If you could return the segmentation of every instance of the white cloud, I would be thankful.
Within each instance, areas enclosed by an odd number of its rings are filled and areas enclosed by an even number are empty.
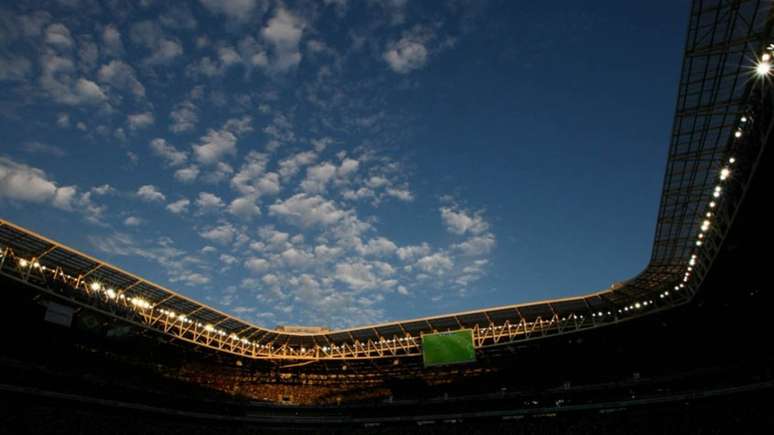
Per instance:
[[[224,203],[220,197],[211,193],[205,192],[200,192],[196,201],[196,206],[203,210],[213,209],[217,209],[223,207]]]
[[[59,56],[50,52],[44,54],[41,59],[42,72],[40,78],[40,82],[42,89],[57,102],[69,105],[89,104],[94,105],[104,102],[108,98],[99,85],[92,81],[81,77],[77,79],[73,76],[75,67],[71,59]]]
[[[18,163],[4,157],[0,157],[0,198],[29,202],[42,203],[53,201],[58,189],[55,183],[49,180],[46,175],[42,170]]]
[[[190,166],[182,168],[176,170],[174,174],[175,179],[181,182],[185,183],[189,183],[194,181],[198,176],[200,172],[198,166],[194,165],[190,165]]]
[[[489,226],[483,217],[481,212],[473,214],[465,210],[460,210],[453,207],[441,207],[440,210],[442,219],[448,230],[452,233],[462,235],[468,233],[476,235],[484,232],[488,230]]]
[[[141,82],[137,79],[135,71],[131,66],[120,60],[112,60],[111,62],[100,67],[97,74],[98,80],[101,82],[106,83],[115,88],[121,90],[129,91],[137,97],[145,97],[145,89]]]
[[[145,128],[153,124],[155,120],[153,114],[150,112],[142,112],[144,113],[131,114],[127,116],[127,120],[130,130],[136,130]]]
[[[238,119],[231,119],[227,121],[222,129],[218,130],[209,129],[206,135],[200,138],[200,144],[193,146],[194,154],[199,162],[205,164],[213,164],[218,162],[222,158],[227,155],[232,155],[236,154],[236,148],[237,136],[245,133],[251,131],[250,125],[251,121],[251,117],[245,117]]]
[[[265,154],[251,151],[245,158],[242,166],[237,174],[232,178],[231,183],[232,187],[243,195],[250,195],[256,197],[269,194],[270,195],[277,194],[280,190],[280,184],[279,175],[273,172],[265,173],[266,166],[268,163],[268,156]]]
[[[227,254],[222,254],[218,257],[220,261],[227,265],[232,265],[238,262],[237,258],[231,255]]]
[[[340,281],[346,284],[353,290],[359,290],[372,289],[378,286],[379,280],[372,270],[372,265],[362,262],[355,263],[341,263],[336,266],[336,271],[335,278]]]
[[[336,175],[336,166],[328,162],[325,162],[318,165],[307,168],[306,178],[301,182],[301,189],[308,193],[322,193],[326,191],[326,187],[328,183]]]
[[[250,257],[244,263],[245,268],[255,273],[262,273],[268,270],[271,264],[266,260],[262,258]]]
[[[451,258],[444,254],[440,253],[429,255],[419,259],[416,264],[422,271],[438,275],[441,275],[451,270],[454,264]]]
[[[495,246],[495,239],[494,235],[490,233],[485,234],[471,237],[471,238],[453,246],[456,249],[460,251],[463,255],[470,256],[479,256],[488,254]]]
[[[198,108],[192,101],[184,101],[176,106],[176,107],[170,114],[170,118],[172,118],[172,122],[169,128],[173,133],[181,133],[193,130],[198,120]]]
[[[170,279],[171,282],[180,282],[188,286],[195,286],[207,284],[210,282],[210,278],[200,273],[196,272],[190,273],[182,273],[172,277]]]
[[[143,62],[151,65],[168,63],[183,54],[183,48],[179,42],[166,36],[159,26],[156,22],[146,20],[133,24],[130,30],[130,39],[136,44],[143,46],[148,49],[151,53]]]
[[[142,185],[138,190],[136,194],[141,199],[148,202],[165,202],[166,198],[155,186],[151,185]]]
[[[78,211],[85,215],[87,219],[95,222],[99,221],[105,210],[104,206],[97,205],[91,199],[91,192],[84,192],[79,195],[77,187],[73,186],[58,187],[55,182],[51,181],[42,170],[0,156],[0,200],[5,199],[14,201],[29,202],[41,204],[47,204],[66,211]]]
[[[66,128],[70,127],[70,119],[68,114],[66,113],[59,113],[57,116],[57,125],[61,128]]]
[[[291,247],[281,253],[280,256],[285,264],[290,267],[295,268],[304,267],[309,265],[313,262],[314,258],[312,254],[296,248]]]
[[[405,74],[417,69],[421,68],[426,64],[428,55],[428,50],[422,42],[405,37],[394,43],[383,53],[383,57],[393,71],[401,74]]]
[[[200,0],[201,4],[213,13],[222,14],[232,19],[242,21],[249,20],[256,8],[265,9],[265,2],[260,0]]]
[[[151,141],[150,146],[153,152],[164,159],[168,165],[173,167],[183,165],[186,161],[188,156],[186,152],[177,150],[174,146],[170,144],[163,138],[156,138]]]
[[[299,48],[299,43],[301,39],[305,25],[304,21],[280,5],[276,10],[275,14],[261,31],[261,37],[272,45],[272,53],[270,67],[273,71],[282,72],[289,70],[299,64],[302,58]]]
[[[357,171],[360,165],[358,161],[350,158],[345,158],[342,162],[340,166],[337,171],[337,176],[341,178],[347,177]]]
[[[397,249],[397,254],[400,259],[406,261],[410,261],[416,258],[423,257],[427,255],[431,252],[430,246],[426,243],[422,243],[421,245],[417,245],[401,247]]]
[[[125,226],[139,226],[143,221],[139,218],[135,216],[129,216],[123,222]]]
[[[82,78],[81,78],[76,82],[75,91],[79,101],[91,103],[95,103],[103,101],[107,99],[107,97],[99,86],[95,82]]]
[[[293,196],[282,201],[278,201],[269,207],[270,214],[282,217],[298,225],[306,227],[317,225],[328,226],[336,223],[342,220],[348,213],[338,208],[333,202],[316,195],[312,196],[302,193]]]
[[[45,39],[46,43],[61,49],[69,49],[73,47],[74,43],[69,29],[64,25],[60,23],[56,23],[48,26],[46,30]]]
[[[205,239],[210,241],[225,245],[230,244],[234,239],[237,234],[236,229],[231,224],[225,223],[218,226],[208,228],[200,233],[200,236]]]
[[[31,141],[33,142],[28,142],[21,146],[26,153],[43,154],[48,155],[54,157],[62,157],[66,155],[66,152],[62,149],[56,146],[50,145],[35,141]]]
[[[279,162],[279,173],[282,178],[289,178],[295,176],[302,167],[312,164],[317,158],[317,153],[313,151],[306,151],[295,154]]]
[[[105,27],[102,32],[103,51],[114,56],[120,56],[124,51],[120,33],[114,25],[110,24]]]
[[[166,209],[175,214],[179,214],[187,212],[188,207],[190,204],[190,200],[183,198],[166,205]]]
[[[393,242],[388,239],[384,237],[376,237],[376,238],[369,240],[369,242],[360,249],[361,255],[366,255],[385,256],[390,255],[396,252],[398,248]]]
[[[260,208],[256,204],[255,198],[247,196],[234,199],[229,205],[227,211],[234,215],[244,219],[250,219],[261,214]]]

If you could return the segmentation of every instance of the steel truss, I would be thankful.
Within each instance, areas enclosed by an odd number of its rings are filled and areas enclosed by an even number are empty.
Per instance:
[[[250,359],[304,362],[408,357],[421,355],[421,334],[471,328],[476,349],[484,349],[614,324],[688,303],[698,289],[717,254],[746,191],[762,149],[769,140],[772,122],[771,80],[754,80],[752,67],[771,41],[770,5],[759,0],[694,0],[691,11],[675,116],[651,259],[645,269],[635,278],[601,292],[576,297],[500,307],[312,334],[273,331],[241,320],[6,221],[0,220],[0,274],[56,299],[92,310],[178,340]],[[723,195],[716,199],[713,195],[720,172],[734,158],[733,176],[723,184]],[[702,223],[709,212],[713,220],[709,230],[702,229]]]

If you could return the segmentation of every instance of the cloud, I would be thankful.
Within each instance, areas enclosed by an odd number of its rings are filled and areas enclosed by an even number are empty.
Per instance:
[[[362,290],[373,289],[379,286],[381,282],[377,275],[373,272],[373,265],[365,262],[356,262],[352,263],[341,263],[336,266],[335,273],[335,278],[340,281],[346,284],[353,290]]]
[[[322,193],[326,191],[326,186],[331,179],[336,175],[336,166],[328,162],[325,162],[318,165],[310,167],[307,170],[306,178],[301,184],[301,189],[308,193]]]
[[[137,192],[137,196],[144,201],[151,202],[165,202],[166,198],[155,186],[151,185],[144,185],[139,188]]]
[[[201,210],[208,210],[217,209],[223,207],[224,203],[222,199],[216,195],[206,192],[200,192],[196,201],[196,205]]]
[[[194,154],[199,162],[203,164],[213,164],[218,162],[222,158],[227,155],[232,155],[236,154],[236,148],[237,136],[250,131],[251,118],[247,116],[239,119],[231,119],[226,122],[221,130],[217,130],[209,129],[206,135],[200,138],[200,144],[193,146]]]
[[[151,141],[150,146],[153,152],[164,159],[168,165],[174,167],[182,165],[186,162],[188,157],[186,152],[180,151],[170,144],[163,138],[156,138]]]
[[[349,213],[338,208],[334,202],[326,200],[318,195],[310,196],[303,193],[299,193],[283,201],[278,201],[269,207],[270,214],[282,217],[289,221],[301,226],[306,227],[317,225],[328,226],[336,223],[342,220]]]
[[[64,25],[60,23],[56,23],[48,26],[45,33],[45,42],[50,45],[54,46],[61,49],[69,49],[74,46],[74,42],[68,28]]]
[[[454,207],[441,207],[440,210],[442,219],[447,228],[447,230],[455,234],[461,235],[469,233],[472,234],[480,234],[488,230],[489,226],[483,217],[481,212],[473,214],[465,210],[460,210]]]
[[[41,89],[56,102],[69,105],[95,105],[106,101],[107,96],[97,83],[82,77],[75,79],[75,65],[69,57],[61,56],[47,49],[40,58],[41,72],[39,80]]]
[[[421,245],[417,245],[401,247],[397,249],[397,254],[400,259],[406,261],[411,261],[416,258],[421,257],[428,255],[431,251],[430,246],[426,243],[422,243]]]
[[[231,224],[225,223],[218,226],[208,228],[201,232],[200,236],[205,239],[214,242],[224,245],[230,244],[234,239],[237,234],[236,229]]]
[[[130,130],[137,130],[145,128],[153,124],[155,120],[153,114],[150,112],[142,112],[144,113],[131,114],[127,116],[127,120]]]
[[[66,155],[66,152],[62,149],[56,146],[50,145],[35,141],[31,142],[28,142],[22,145],[22,148],[25,152],[33,154],[43,154],[55,157],[62,157]]]
[[[279,174],[272,172],[265,172],[269,159],[268,155],[254,151],[247,154],[239,171],[234,176],[231,181],[232,187],[243,195],[249,195],[257,198],[263,195],[270,195],[277,194],[280,190],[280,183]]]
[[[480,256],[488,254],[495,246],[495,239],[494,235],[490,233],[487,233],[482,235],[471,237],[471,238],[453,246],[453,248],[459,250],[464,256]]]
[[[105,26],[102,32],[101,37],[103,45],[103,51],[108,54],[117,57],[124,53],[124,49],[123,44],[121,39],[121,35],[117,28],[114,25],[110,24]]]
[[[46,175],[42,170],[28,166],[24,164],[17,163],[7,158],[0,156],[0,198],[37,203],[53,203],[55,197],[59,189],[54,182],[49,180]]]
[[[175,179],[181,182],[185,183],[189,183],[194,181],[198,176],[200,172],[199,167],[195,165],[191,165],[184,168],[177,169],[174,174]]]
[[[152,21],[146,20],[133,24],[130,30],[130,38],[132,42],[138,45],[143,46],[152,53],[143,61],[148,65],[164,64],[168,63],[183,54],[183,49],[181,44],[177,41],[165,35],[158,24]]]
[[[362,246],[359,250],[362,255],[389,256],[396,252],[398,248],[395,243],[384,237],[377,237],[370,240],[366,245]]]
[[[264,1],[258,0],[200,0],[200,3],[206,8],[213,13],[222,14],[233,20],[241,21],[245,21],[250,19],[256,9],[265,9],[266,6]]]
[[[98,71],[97,76],[99,81],[108,84],[116,89],[128,91],[137,97],[145,97],[145,88],[139,81],[134,70],[131,66],[120,60],[112,60],[111,62],[100,67]]]
[[[454,263],[451,258],[444,254],[440,253],[429,255],[419,259],[416,264],[422,271],[438,275],[441,275],[451,270],[454,265]]]
[[[421,68],[427,63],[428,52],[427,48],[420,42],[405,37],[394,43],[383,53],[383,57],[393,71],[400,74],[405,74],[417,69]]]
[[[192,101],[184,101],[176,106],[176,107],[170,114],[170,118],[172,118],[172,122],[169,128],[173,133],[181,133],[193,130],[198,120],[198,108]]]
[[[183,198],[166,205],[166,209],[175,214],[179,214],[187,212],[190,201],[187,199]]]
[[[198,273],[182,273],[170,278],[170,282],[180,282],[188,286],[197,286],[207,284],[211,281],[209,277],[197,272]]]
[[[140,218],[133,216],[129,216],[123,222],[125,226],[138,226],[144,222]]]
[[[92,222],[99,222],[106,207],[95,204],[91,199],[91,192],[78,193],[78,188],[74,186],[67,186],[59,187],[55,182],[50,180],[42,170],[14,161],[5,157],[0,156],[0,200],[6,199],[11,201],[28,202],[40,204],[46,204],[62,210],[71,211],[78,211],[84,215]]]
[[[299,43],[303,34],[305,24],[303,20],[293,14],[282,6],[276,9],[275,14],[261,31],[262,38],[272,46],[270,69],[277,72],[284,72],[294,67],[300,63],[302,57],[299,47]]]
[[[268,270],[270,266],[269,262],[262,258],[252,257],[247,259],[244,263],[245,268],[255,273],[262,273]]]
[[[246,196],[234,199],[229,205],[227,209],[228,212],[243,219],[251,219],[261,214],[260,208],[256,204],[256,200],[252,197]]]
[[[305,151],[293,155],[293,156],[283,159],[279,164],[279,173],[282,178],[289,178],[296,175],[302,167],[312,164],[317,158],[317,153],[313,151]]]

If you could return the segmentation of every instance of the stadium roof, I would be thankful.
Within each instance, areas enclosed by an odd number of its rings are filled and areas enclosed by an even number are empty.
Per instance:
[[[3,255],[0,265],[2,273],[35,285],[58,297],[66,297],[51,288],[52,277],[80,290],[85,294],[65,296],[85,306],[91,306],[186,341],[247,357],[301,360],[366,358],[416,355],[423,333],[468,328],[473,329],[476,347],[496,346],[526,338],[596,327],[688,302],[710,266],[742,196],[757,155],[751,141],[755,134],[758,91],[769,84],[769,70],[761,72],[770,59],[769,3],[758,1],[720,1],[694,2],[690,17],[676,110],[651,259],[640,275],[609,289],[576,297],[510,305],[422,318],[320,332],[278,331],[256,326],[11,223],[0,219],[0,245]],[[105,308],[112,302],[122,310]]]

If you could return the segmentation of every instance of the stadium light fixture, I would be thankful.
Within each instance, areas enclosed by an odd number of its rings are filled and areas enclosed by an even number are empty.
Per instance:
[[[771,70],[771,64],[766,60],[761,59],[763,60],[757,64],[755,69],[757,76],[762,78],[766,77],[770,74]],[[765,55],[763,56],[767,56],[769,55]]]
[[[742,135],[743,134],[741,130],[736,130],[734,134],[735,138],[740,138]]]
[[[92,291],[98,291],[101,289],[101,285],[100,283],[95,281],[91,283],[90,287]]]
[[[20,267],[24,268],[28,266],[29,264],[29,262],[25,259],[20,259],[18,262]]]
[[[722,168],[720,172],[720,178],[721,180],[725,180],[729,177],[731,172],[730,169],[726,168]]]

